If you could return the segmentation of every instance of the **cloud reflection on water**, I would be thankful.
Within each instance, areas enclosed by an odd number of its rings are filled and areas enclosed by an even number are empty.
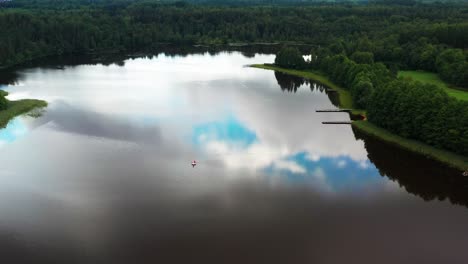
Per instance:
[[[42,129],[44,135],[53,130],[91,137],[134,143],[145,149],[143,159],[150,157],[163,161],[169,157],[182,164],[194,159],[201,160],[200,168],[214,166],[230,170],[248,170],[253,175],[271,171],[277,174],[284,174],[285,181],[291,178],[291,173],[313,175],[320,171],[321,177],[328,178],[323,183],[332,184],[327,189],[337,189],[338,179],[331,180],[335,174],[344,173],[349,180],[343,179],[343,186],[352,189],[359,186],[369,178],[374,179],[367,184],[379,184],[380,177],[372,165],[364,169],[358,164],[368,164],[367,154],[361,141],[355,141],[351,128],[346,126],[338,127],[323,126],[320,121],[348,119],[347,114],[333,113],[326,115],[314,113],[315,108],[333,108],[325,93],[310,88],[316,85],[302,80],[293,80],[295,94],[282,93],[288,79],[282,75],[272,78],[273,73],[239,66],[257,61],[272,61],[272,56],[265,55],[246,58],[237,53],[215,56],[191,55],[184,58],[160,55],[155,59],[134,59],[126,61],[123,67],[116,65],[88,65],[68,67],[63,70],[41,68],[25,70],[20,73],[22,86],[10,88],[12,97],[26,92],[29,96],[46,95],[52,100],[46,114],[36,122],[46,124]],[[308,159],[298,159],[302,152]],[[372,176],[357,177],[358,173]],[[346,169],[342,168],[344,160],[347,164]],[[342,163],[326,163],[337,160]]]
[[[46,97],[51,103],[43,117],[23,123],[18,119],[6,133],[11,133],[21,123],[28,129],[19,141],[11,135],[2,136],[10,142],[0,150],[0,259],[13,263],[220,263],[461,263],[468,258],[466,249],[468,212],[464,208],[451,206],[448,202],[423,203],[420,199],[405,193],[395,183],[380,176],[368,157],[362,141],[356,140],[350,126],[323,126],[321,120],[344,120],[348,116],[340,113],[316,114],[315,109],[333,107],[327,95],[305,81],[290,85],[282,75],[281,84],[295,93],[285,93],[272,72],[240,67],[245,64],[272,61],[273,56],[244,57],[238,53],[216,55],[191,55],[184,57],[159,56],[155,59],[135,59],[126,61],[124,66],[82,65],[61,70],[35,68],[20,72],[22,86],[9,86],[12,96]],[[201,159],[195,170],[189,165],[192,159]],[[377,154],[373,160],[390,163]]]

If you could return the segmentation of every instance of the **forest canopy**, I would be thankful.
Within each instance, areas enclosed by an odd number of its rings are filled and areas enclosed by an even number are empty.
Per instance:
[[[262,42],[305,43],[321,46],[336,43],[331,52],[357,50],[354,59],[379,61],[394,69],[420,69],[439,72],[444,79],[457,85],[466,86],[466,77],[461,73],[466,72],[466,50],[468,46],[468,4],[421,4],[417,6],[380,4],[325,4],[307,5],[299,7],[283,5],[235,6],[196,5],[183,2],[112,0],[93,1],[89,0],[51,1],[16,0],[4,3],[0,9],[0,67],[6,67],[39,57],[69,53],[124,52],[150,51],[162,43],[185,44],[217,44]],[[439,58],[440,53],[448,49],[455,49]]]

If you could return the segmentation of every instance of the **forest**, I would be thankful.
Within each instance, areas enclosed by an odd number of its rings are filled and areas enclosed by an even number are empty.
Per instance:
[[[211,45],[224,45],[232,43],[278,43],[291,46],[306,44],[298,48],[285,48],[278,55],[276,63],[280,66],[301,69],[310,68],[324,73],[337,83],[350,90],[356,107],[367,110],[369,121],[400,135],[417,140],[464,155],[468,155],[468,103],[449,97],[443,89],[434,86],[396,77],[399,70],[420,70],[437,73],[447,84],[464,89],[468,87],[468,3],[427,3],[411,1],[381,1],[332,3],[311,1],[293,4],[272,4],[267,1],[256,1],[248,5],[218,3],[210,0],[198,5],[195,1],[140,1],[118,0],[88,1],[83,0],[59,1],[16,0],[0,3],[0,67],[5,68],[42,57],[66,54],[121,53],[152,52],[161,44],[190,45],[196,44]],[[308,63],[297,59],[298,55],[312,53],[312,59]]]
[[[417,82],[410,79],[399,78],[383,63],[374,61],[372,53],[357,50],[341,51],[337,54],[330,51],[336,48],[335,42],[328,47],[322,48],[312,56],[313,60],[309,63],[299,64],[304,69],[310,69],[322,71],[335,82],[350,90],[355,107],[367,110],[368,120],[373,123],[394,133],[407,138],[418,140],[439,148],[446,149],[464,155],[468,155],[468,102],[450,97],[445,90],[434,85]],[[290,48],[286,48],[279,52],[277,59],[281,58],[282,53]],[[438,57],[443,57],[450,49],[442,52]]]
[[[392,69],[421,69],[440,72],[442,78],[458,85],[466,85],[466,67],[466,55],[462,50],[468,48],[468,4],[419,4],[414,6],[375,4],[327,4],[308,5],[299,7],[278,5],[239,6],[196,5],[183,2],[166,3],[157,1],[138,1],[118,0],[96,1],[50,1],[16,0],[0,4],[0,67],[6,67],[39,57],[69,53],[122,52],[149,51],[161,43],[186,44],[215,44],[265,42],[304,43],[319,46],[335,43],[335,52],[357,48],[361,51],[373,53],[375,61],[383,62]],[[445,56],[438,56],[442,51],[446,51]]]

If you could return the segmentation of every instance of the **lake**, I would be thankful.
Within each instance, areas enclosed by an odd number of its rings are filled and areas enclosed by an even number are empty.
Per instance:
[[[468,259],[468,180],[460,179],[459,173],[444,166],[361,134],[349,125],[323,125],[321,121],[350,121],[347,113],[315,113],[316,109],[337,109],[337,95],[326,92],[323,85],[280,73],[246,67],[249,63],[273,63],[275,55],[259,53],[216,52],[212,53],[161,53],[156,56],[127,58],[108,61],[63,61],[23,68],[2,76],[0,88],[8,91],[10,100],[30,98],[47,100],[50,104],[40,117],[22,116],[13,120],[0,134],[0,259],[5,263],[186,263],[465,263]],[[194,169],[191,165],[192,159],[198,161]]]

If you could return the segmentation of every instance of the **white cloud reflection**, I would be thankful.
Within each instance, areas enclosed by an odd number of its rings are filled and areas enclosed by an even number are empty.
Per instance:
[[[247,64],[273,61],[273,55],[257,55],[253,58],[247,58],[238,53],[222,53],[216,56],[190,55],[185,57],[160,55],[154,59],[143,58],[127,60],[124,67],[117,66],[87,65],[68,67],[63,70],[36,68],[20,72],[22,86],[9,86],[11,98],[30,97],[50,100],[49,112],[37,122],[51,122],[55,125],[44,128],[91,137],[98,137],[137,143],[152,155],[145,152],[146,157],[156,155],[161,160],[170,153],[176,159],[169,163],[185,164],[194,158],[206,163],[206,167],[222,165],[229,170],[251,171],[247,175],[263,176],[262,170],[274,170],[317,177],[324,182],[334,168],[316,170],[321,163],[331,158],[336,169],[345,169],[350,161],[360,165],[353,170],[362,169],[380,179],[378,173],[369,164],[363,142],[355,140],[350,126],[325,126],[320,123],[324,120],[346,120],[349,116],[340,113],[322,114],[315,113],[315,109],[333,107],[325,93],[311,92],[308,85],[302,85],[295,94],[281,92],[273,72],[243,67]],[[300,153],[305,153],[301,163],[293,158]],[[162,142],[169,147],[157,148]]]

